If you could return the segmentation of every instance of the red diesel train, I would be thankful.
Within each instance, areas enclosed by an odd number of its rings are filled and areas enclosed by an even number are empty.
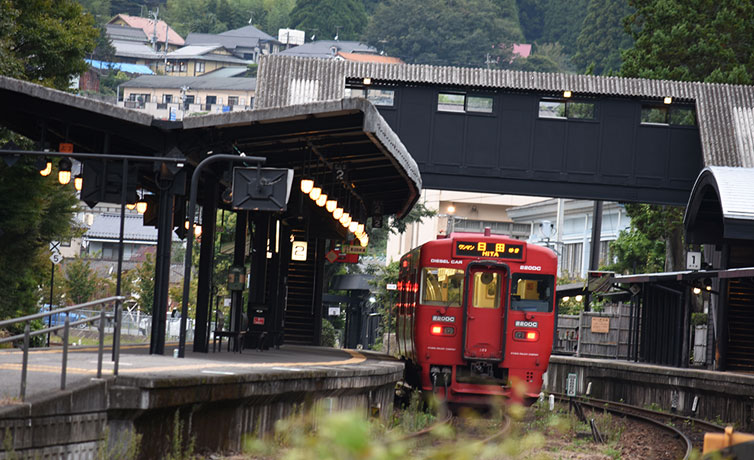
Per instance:
[[[406,363],[406,383],[415,388],[433,392],[450,403],[469,404],[484,404],[494,395],[520,400],[538,397],[552,349],[556,319],[555,298],[557,259],[553,250],[503,236],[492,235],[486,228],[484,233],[458,233],[426,243],[403,256],[400,261],[399,296],[397,307],[397,337],[399,350]]]

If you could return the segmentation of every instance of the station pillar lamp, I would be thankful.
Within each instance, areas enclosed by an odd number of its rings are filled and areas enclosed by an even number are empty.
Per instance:
[[[45,176],[45,177],[51,174],[52,170],[52,163],[49,158],[44,158],[42,161],[38,162],[38,166],[40,175]]]
[[[60,184],[65,185],[69,183],[71,179],[71,173],[72,163],[70,159],[64,156],[60,161],[58,165],[59,170],[58,173],[58,180]]]
[[[74,186],[75,190],[80,192],[82,190],[83,182],[83,178],[81,174],[77,174],[74,179]]]

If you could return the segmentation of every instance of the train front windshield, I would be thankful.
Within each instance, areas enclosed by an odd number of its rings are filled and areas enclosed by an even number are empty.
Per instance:
[[[464,276],[463,270],[450,268],[434,267],[425,267],[422,273],[422,291],[421,304],[428,305],[450,307],[460,307],[462,303]]]
[[[554,277],[550,275],[540,275],[515,273],[512,278],[511,291],[511,310],[534,312],[552,312],[553,304],[552,298],[554,289]]]

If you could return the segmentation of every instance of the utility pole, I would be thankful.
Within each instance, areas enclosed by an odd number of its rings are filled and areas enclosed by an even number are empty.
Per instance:
[[[152,17],[154,21],[153,33],[152,40],[153,51],[157,52],[156,51],[157,35],[157,24],[159,12],[159,7],[157,7],[156,11],[150,11],[150,13],[149,13]]]

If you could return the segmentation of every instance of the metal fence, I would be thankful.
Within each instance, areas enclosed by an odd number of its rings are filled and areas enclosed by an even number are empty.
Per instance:
[[[152,316],[148,314],[144,314],[137,310],[131,310],[124,307],[121,317],[121,333],[129,343],[147,342],[151,339],[152,327]],[[167,340],[174,339],[178,339],[180,334],[180,316],[175,317],[169,316],[166,319],[166,325],[165,336]],[[194,328],[194,319],[189,318],[187,322],[187,340],[193,340]],[[86,317],[99,315],[99,310],[81,310],[76,313]],[[88,323],[79,328],[80,331],[88,331],[97,329],[95,325]],[[105,331],[108,333],[112,332],[113,328],[112,320],[106,321]]]
[[[65,389],[66,381],[70,328],[78,328],[96,322],[99,339],[97,377],[101,379],[106,325],[109,321],[110,328],[113,333],[113,349],[114,375],[118,375],[118,370],[120,346],[120,337],[118,333],[121,315],[121,308],[124,298],[123,296],[114,296],[68,307],[61,308],[13,319],[0,321],[0,329],[20,323],[24,323],[24,333],[0,339],[0,344],[5,343],[22,341],[23,356],[20,389],[20,399],[25,401],[30,341],[31,337],[39,336],[63,330],[63,346],[61,376],[61,389]],[[31,321],[48,318],[58,318],[62,324],[57,324],[39,330],[31,331]],[[84,309],[100,305],[100,309],[87,316],[80,314]],[[112,312],[107,311],[108,304],[112,304]],[[77,320],[71,322],[71,317],[75,315]]]

